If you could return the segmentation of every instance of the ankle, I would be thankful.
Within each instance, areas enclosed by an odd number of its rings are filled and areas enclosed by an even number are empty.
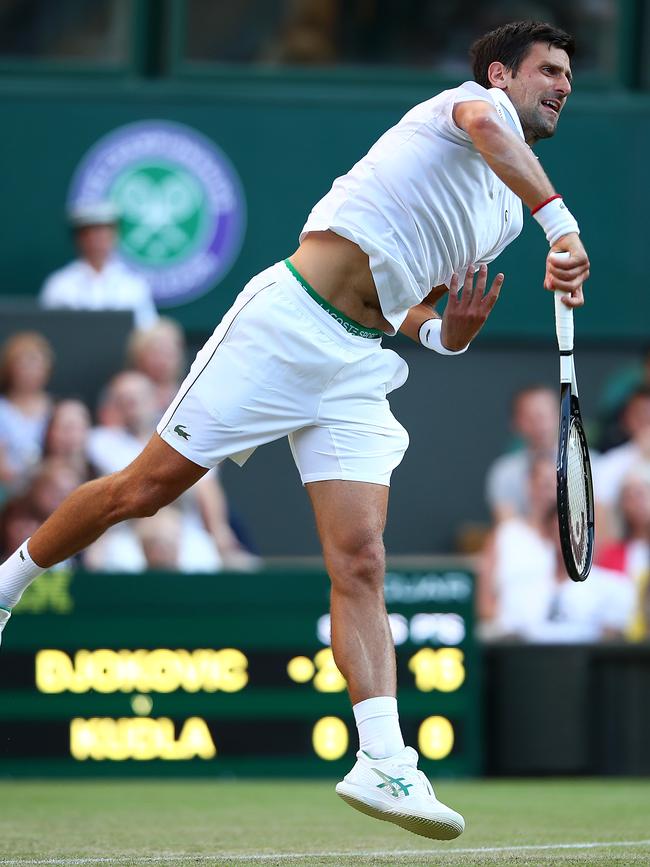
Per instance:
[[[17,605],[24,591],[44,569],[33,561],[28,550],[29,538],[0,566],[0,605],[5,609],[11,610]]]
[[[359,734],[360,748],[365,754],[374,759],[382,759],[394,755],[404,749],[404,742],[400,728],[396,697],[390,696],[380,696],[367,699],[354,705],[353,710]]]

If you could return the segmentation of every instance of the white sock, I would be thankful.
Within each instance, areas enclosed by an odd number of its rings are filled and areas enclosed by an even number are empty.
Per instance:
[[[44,570],[33,561],[28,552],[28,539],[0,567],[0,607],[11,609],[18,603],[24,591]]]
[[[361,750],[373,759],[381,759],[394,755],[404,749],[405,744],[400,729],[396,698],[391,696],[380,696],[361,701],[353,706],[353,711],[358,730]]]

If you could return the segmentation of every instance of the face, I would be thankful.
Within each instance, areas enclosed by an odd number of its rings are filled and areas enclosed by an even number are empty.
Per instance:
[[[48,516],[62,503],[64,499],[72,493],[80,483],[80,478],[74,470],[68,466],[56,464],[43,469],[33,482],[31,493],[32,502],[38,514],[44,518]]]
[[[628,404],[625,410],[623,418],[624,424],[627,431],[633,438],[637,438],[646,430],[650,428],[650,396],[642,395],[635,395]]]
[[[526,392],[519,396],[515,404],[514,421],[515,429],[532,449],[538,451],[545,451],[556,444],[559,414],[557,399],[552,392],[541,389]]]
[[[136,372],[128,372],[120,375],[114,380],[110,388],[110,399],[114,404],[123,425],[126,429],[136,434],[152,426],[156,415],[155,393],[152,385],[148,378]]]
[[[116,231],[114,225],[98,225],[94,226],[88,226],[77,230],[75,235],[77,247],[82,257],[91,261],[104,261],[110,256],[115,244]]]
[[[84,453],[90,424],[89,412],[83,404],[77,401],[64,401],[55,410],[49,428],[47,441],[48,451],[51,455],[60,455],[64,456],[73,454]]]
[[[12,356],[9,367],[9,380],[13,389],[25,392],[39,392],[46,386],[50,373],[50,362],[37,347],[24,345]]]
[[[650,483],[640,478],[633,478],[626,480],[621,492],[620,507],[626,522],[632,530],[639,533],[650,530]]]
[[[504,89],[516,108],[521,121],[527,143],[532,144],[541,139],[548,138],[554,135],[560,114],[571,91],[572,78],[569,58],[565,50],[542,43],[534,43],[515,74],[499,63],[491,64],[490,71],[494,85]]]
[[[156,383],[164,383],[175,382],[180,376],[183,364],[183,348],[177,336],[171,332],[167,333],[161,331],[149,340],[138,355],[137,362],[138,369],[147,375]]]

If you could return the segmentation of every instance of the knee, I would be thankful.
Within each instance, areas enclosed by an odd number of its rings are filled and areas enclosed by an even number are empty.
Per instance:
[[[137,478],[125,470],[107,477],[108,499],[117,521],[127,520],[133,518],[152,517],[161,508],[169,502],[169,498],[165,496],[164,488],[155,480],[143,477]]]
[[[383,591],[385,567],[385,550],[381,536],[358,534],[330,547],[324,551],[333,586],[344,592],[357,592],[362,588]]]

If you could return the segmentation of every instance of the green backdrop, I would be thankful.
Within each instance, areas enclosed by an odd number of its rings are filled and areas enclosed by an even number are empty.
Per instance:
[[[82,155],[101,137],[120,125],[143,119],[166,119],[188,124],[213,139],[231,159],[243,181],[248,205],[248,228],[241,254],[224,280],[203,298],[169,310],[194,334],[209,332],[247,279],[262,268],[293,251],[299,231],[311,206],[329,187],[332,180],[365,153],[376,137],[415,103],[431,96],[446,85],[432,80],[430,85],[405,77],[388,82],[330,76],[302,77],[260,74],[240,78],[154,82],[104,79],[91,82],[34,79],[5,80],[0,86],[3,127],[0,149],[3,171],[4,224],[2,294],[35,295],[47,273],[66,262],[73,253],[62,214],[69,180]],[[539,146],[539,154],[556,185],[578,217],[593,264],[588,306],[580,314],[580,334],[596,338],[645,338],[650,322],[650,296],[646,288],[645,234],[648,221],[644,209],[650,178],[646,147],[650,132],[650,98],[611,91],[581,93],[578,81],[556,138]],[[498,262],[508,277],[502,299],[485,332],[493,337],[550,337],[547,299],[541,288],[545,242],[538,227],[528,218],[522,236]]]

